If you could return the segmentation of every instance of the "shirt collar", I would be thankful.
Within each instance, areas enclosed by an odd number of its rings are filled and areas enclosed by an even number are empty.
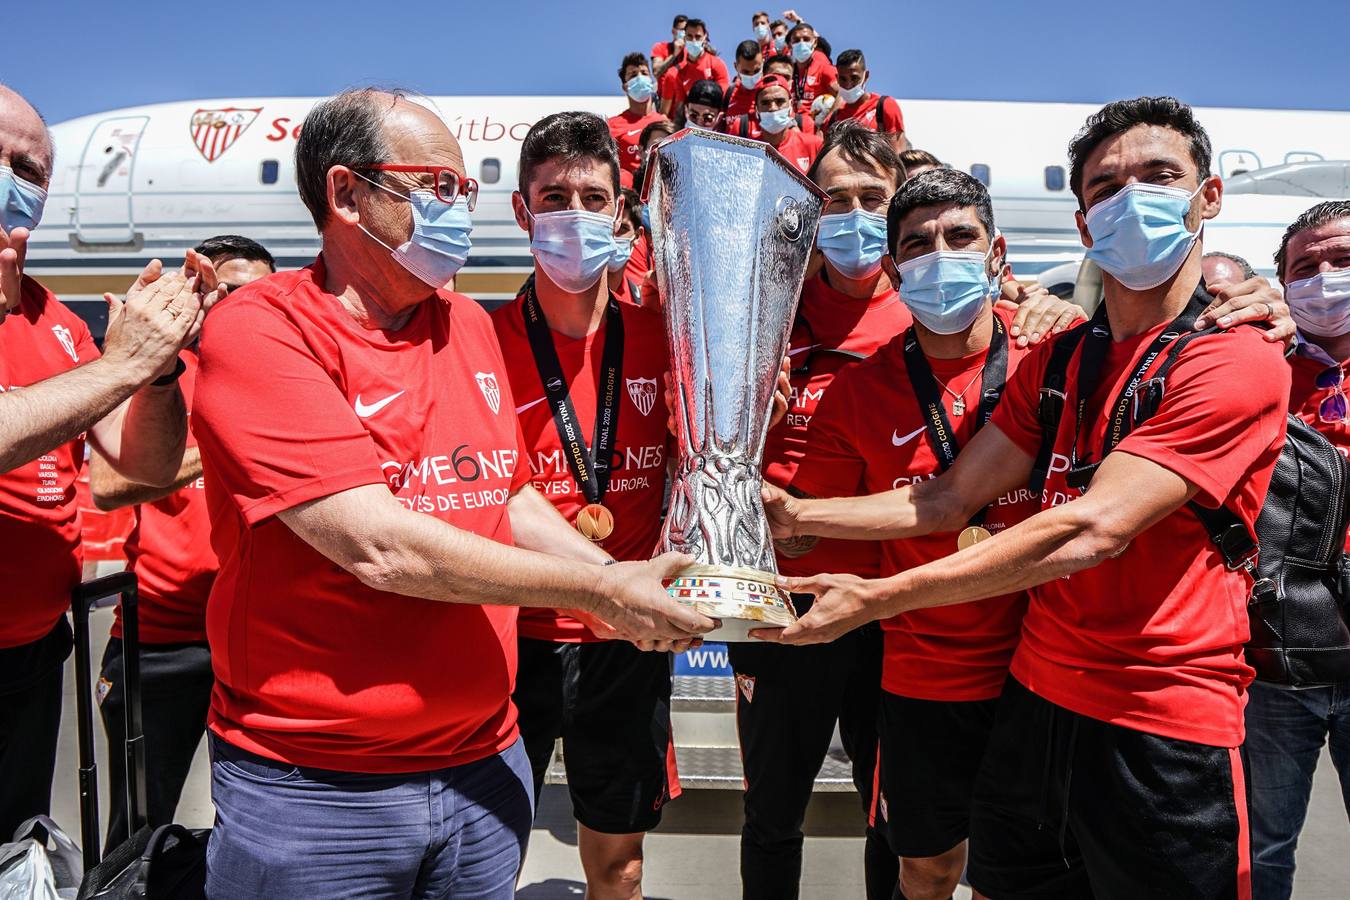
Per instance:
[[[1339,361],[1333,359],[1319,346],[1307,340],[1301,333],[1297,335],[1295,353],[1331,367],[1339,367]]]

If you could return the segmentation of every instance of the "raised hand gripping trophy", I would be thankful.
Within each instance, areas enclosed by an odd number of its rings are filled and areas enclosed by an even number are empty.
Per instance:
[[[662,548],[687,553],[698,563],[681,572],[668,588],[671,597],[723,622],[711,636],[730,641],[747,640],[750,628],[790,625],[795,617],[787,594],[775,585],[776,568],[772,541],[760,497],[762,457],[774,391],[826,195],[765,143],[699,130],[684,130],[652,149],[645,190],[651,218],[653,263],[664,302],[670,352],[677,462]]]

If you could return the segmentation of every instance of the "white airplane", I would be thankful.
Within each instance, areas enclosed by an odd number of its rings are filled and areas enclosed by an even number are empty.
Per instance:
[[[175,259],[206,236],[239,233],[265,244],[283,269],[307,265],[318,252],[317,234],[295,188],[292,157],[301,122],[319,98],[255,97],[162,103],[85,116],[54,125],[56,166],[43,222],[30,243],[28,269],[66,301],[98,300],[104,291],[122,292],[150,258]],[[994,197],[997,223],[1008,240],[1015,274],[1072,280],[1082,252],[1072,213],[1077,206],[1069,188],[1065,147],[1095,106],[1086,104],[911,100],[902,102],[907,132],[916,145],[985,181]],[[1207,226],[1206,248],[1242,253],[1262,274],[1271,274],[1271,255],[1285,226],[1302,210],[1327,197],[1350,197],[1350,163],[1335,161],[1350,158],[1350,113],[1203,108],[1196,112],[1214,142],[1214,169],[1229,181],[1223,215]],[[478,96],[432,98],[463,147],[468,172],[481,186],[470,261],[457,280],[457,289],[486,302],[511,297],[531,267],[528,242],[511,213],[520,143],[532,123],[555,110],[582,109],[609,116],[625,108],[621,96]],[[90,318],[99,319],[99,307],[87,307]]]

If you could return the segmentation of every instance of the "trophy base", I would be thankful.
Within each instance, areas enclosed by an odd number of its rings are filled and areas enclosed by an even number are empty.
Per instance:
[[[777,588],[773,574],[746,568],[697,565],[682,570],[667,587],[668,594],[678,602],[691,606],[705,615],[719,619],[722,626],[704,635],[705,639],[733,642],[753,641],[749,634],[750,629],[779,626],[784,628],[797,620],[787,591]]]

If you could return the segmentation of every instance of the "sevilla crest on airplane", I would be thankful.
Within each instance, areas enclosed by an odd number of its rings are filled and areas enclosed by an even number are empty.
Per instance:
[[[648,416],[654,407],[657,391],[655,379],[635,378],[637,379],[626,379],[627,392],[631,400],[644,416]]]
[[[475,379],[489,407],[494,414],[499,413],[501,396],[499,385],[495,373],[475,372]]]
[[[190,129],[193,142],[207,162],[215,162],[251,126],[261,112],[262,108],[230,108],[198,109],[192,115]]]

